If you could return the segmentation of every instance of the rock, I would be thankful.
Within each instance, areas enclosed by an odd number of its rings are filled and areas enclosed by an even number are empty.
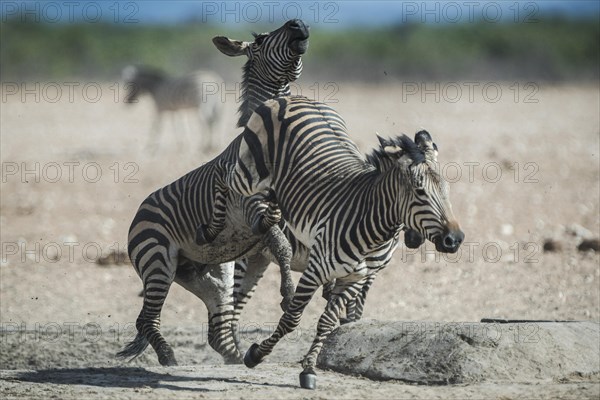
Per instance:
[[[600,239],[596,238],[594,239],[585,239],[578,245],[577,249],[582,252],[592,250],[598,252],[600,248]]]
[[[495,323],[392,322],[371,321],[361,321],[341,326],[328,338],[318,359],[318,366],[339,372],[354,375],[358,374],[376,380],[396,379],[407,382],[429,385],[503,381],[538,382],[570,376],[575,373],[593,375],[600,371],[600,324],[593,322],[544,322],[540,321]]]
[[[543,248],[544,252],[557,252],[562,251],[563,247],[561,242],[553,239],[546,239],[543,244]]]

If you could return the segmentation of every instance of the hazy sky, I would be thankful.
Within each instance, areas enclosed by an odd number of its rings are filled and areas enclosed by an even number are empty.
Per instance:
[[[401,23],[409,21],[424,23],[454,23],[481,20],[489,22],[510,21],[535,23],[537,17],[543,14],[553,13],[575,18],[598,18],[600,10],[600,0],[568,1],[485,0],[477,1],[314,1],[310,0],[286,1],[212,1],[180,0],[166,1],[144,0],[99,1],[77,0],[40,1],[24,0],[17,1],[3,0],[0,4],[0,11],[3,21],[12,16],[18,15],[29,21],[52,23],[67,22],[97,22],[175,24],[193,21],[233,25],[254,24],[268,25],[296,17],[301,18],[311,25],[334,29],[351,26],[377,26]]]

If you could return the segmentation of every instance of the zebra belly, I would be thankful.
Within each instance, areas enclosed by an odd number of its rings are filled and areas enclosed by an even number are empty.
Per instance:
[[[263,249],[264,245],[261,236],[253,234],[250,227],[244,221],[244,215],[241,209],[233,207],[228,207],[225,227],[212,243],[200,246],[192,240],[182,244],[181,249],[182,253],[185,257],[200,263],[207,264],[218,264],[231,261],[249,256],[257,253]]]

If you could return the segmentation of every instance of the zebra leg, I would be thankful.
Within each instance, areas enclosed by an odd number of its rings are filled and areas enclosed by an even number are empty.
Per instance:
[[[151,154],[155,154],[158,147],[158,143],[161,130],[161,125],[163,113],[158,111],[153,120],[149,134],[148,139],[146,146],[146,152]]]
[[[177,138],[177,151],[181,153],[185,151],[187,146],[190,144],[195,137],[196,132],[192,124],[190,124],[190,116],[189,110],[180,110],[174,113],[177,119],[174,121],[178,121],[178,125],[174,133],[176,134]]]
[[[219,139],[218,130],[217,132],[218,125],[221,115],[221,107],[220,98],[214,102],[214,104],[209,109],[208,104],[204,104],[204,110],[206,110],[203,115],[208,127],[208,138],[209,136],[208,145],[210,148],[219,147],[222,141],[218,141],[217,146],[215,146],[215,138]]]
[[[233,320],[233,329],[235,342],[238,349],[241,349],[241,341],[239,335],[239,325],[240,315],[244,307],[253,295],[258,282],[263,276],[270,262],[269,259],[259,254],[257,254],[241,261],[237,261],[235,264],[234,289],[234,300],[235,302]]]
[[[166,247],[156,245],[153,249],[154,255],[150,257],[151,263],[137,268],[143,280],[143,306],[136,322],[137,333],[136,338],[117,354],[117,358],[134,358],[140,355],[149,343],[154,349],[161,365],[166,366],[177,365],[173,351],[160,332],[160,313],[175,275],[176,264],[172,258],[166,258],[169,253]],[[131,259],[142,259],[139,254]]]
[[[291,274],[291,261],[293,253],[291,245],[285,235],[277,225],[271,227],[265,236],[264,240],[271,253],[275,258],[280,268],[281,279],[280,282],[280,293],[282,297],[282,300],[280,304],[282,311],[286,311],[290,305],[294,296],[295,289]]]
[[[176,282],[201,299],[205,304],[208,310],[208,344],[222,356],[226,364],[241,363],[242,357],[235,343],[233,326],[234,316],[233,282],[234,278],[234,262],[217,265],[201,265],[190,262],[179,266],[176,277]]]
[[[343,325],[351,322],[355,322],[356,315],[356,311],[357,299],[360,295],[360,292],[355,298],[348,301],[345,308],[345,312],[346,316],[344,317],[339,316],[339,321],[340,325]]]
[[[228,189],[223,184],[215,184],[215,199],[213,205],[212,216],[210,224],[201,224],[197,229],[195,239],[196,244],[201,245],[212,243],[218,235],[224,228],[226,223],[226,217]]]
[[[346,308],[346,318],[340,318],[340,324],[344,324],[360,320],[362,316],[368,292],[376,276],[376,274],[368,276],[366,283],[356,297],[347,303]],[[422,235],[416,231],[404,227],[402,230],[404,231],[405,243],[408,248],[417,248],[424,243],[424,239]],[[329,300],[325,293],[325,289],[328,285],[332,285],[334,282],[324,285],[324,292],[323,297],[327,300]]]
[[[267,208],[260,212],[256,211],[251,225],[253,233],[257,235],[265,235],[263,241],[280,267],[281,278],[280,285],[280,293],[282,297],[281,307],[284,312],[291,302],[295,290],[291,274],[291,261],[293,253],[291,244],[278,225],[281,221],[282,215],[280,208],[275,202],[274,192],[272,192],[260,203],[264,208],[265,204]]]
[[[315,280],[315,272],[307,273],[311,270],[310,266],[301,277],[291,304],[281,317],[277,327],[271,336],[263,341],[259,344],[254,344],[249,348],[244,357],[244,363],[248,368],[252,368],[262,362],[272,351],[275,345],[287,334],[295,330],[299,323],[303,312],[321,283]]]
[[[362,316],[367,295],[370,288],[375,279],[376,275],[372,274],[373,275],[368,276],[366,281],[360,290],[358,294],[354,298],[347,302],[346,307],[346,318],[340,318],[340,324],[344,324],[360,320]]]
[[[266,200],[267,207],[265,211],[257,214],[254,219],[254,221],[252,224],[252,232],[257,235],[262,235],[268,232],[272,227],[276,225],[281,221],[282,217],[281,211],[279,207],[276,203],[272,201]]]
[[[328,301],[330,300],[335,286],[335,280],[334,280],[323,285],[322,298]]]
[[[316,361],[324,342],[329,335],[337,326],[339,314],[349,301],[355,297],[366,282],[368,278],[364,278],[357,282],[348,281],[344,282],[340,278],[336,282],[336,287],[335,292],[325,309],[319,320],[317,327],[317,334],[309,351],[303,360],[302,365],[304,369],[300,376],[300,383],[302,388],[312,389],[316,389],[316,374],[314,369],[316,365]]]
[[[203,133],[204,143],[199,150],[212,150],[214,146],[213,141],[213,125],[209,115],[206,115],[207,111],[205,109],[206,104],[202,104],[198,111],[197,118],[200,129]]]
[[[322,294],[322,298],[329,302],[333,295],[334,287],[335,289],[336,282],[337,281],[333,280],[329,282],[324,284],[323,287]],[[352,306],[350,302],[347,306],[348,307]]]
[[[340,324],[344,324],[360,320],[362,316],[367,294],[374,280],[376,275],[371,275],[361,290],[356,297],[348,302],[346,306],[346,317],[340,319]],[[405,233],[405,243],[407,247],[412,249],[417,248],[423,244],[425,240],[421,234],[416,231],[404,227],[403,230]]]
[[[236,260],[234,268],[234,315],[232,324],[232,328],[235,342],[238,349],[241,349],[241,342],[239,330],[239,321],[241,312],[247,302],[245,294],[239,294],[246,275],[248,266],[246,258],[242,260]],[[254,290],[251,290],[250,293],[251,295]]]

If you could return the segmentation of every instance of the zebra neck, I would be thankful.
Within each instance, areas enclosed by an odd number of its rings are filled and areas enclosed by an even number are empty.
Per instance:
[[[393,167],[383,171],[374,171],[376,177],[369,179],[370,186],[365,203],[368,208],[362,221],[365,231],[370,231],[373,233],[372,238],[378,243],[386,242],[394,238],[404,222],[402,209],[407,206],[404,196],[405,192],[403,186],[404,176],[399,179],[400,175],[398,169]]]
[[[263,81],[250,70],[245,72],[241,87],[242,91],[242,103],[239,108],[238,111],[240,115],[237,125],[239,127],[245,126],[249,119],[253,111],[265,101],[271,99],[282,96],[289,96],[291,93],[289,83],[283,84],[275,84]]]

